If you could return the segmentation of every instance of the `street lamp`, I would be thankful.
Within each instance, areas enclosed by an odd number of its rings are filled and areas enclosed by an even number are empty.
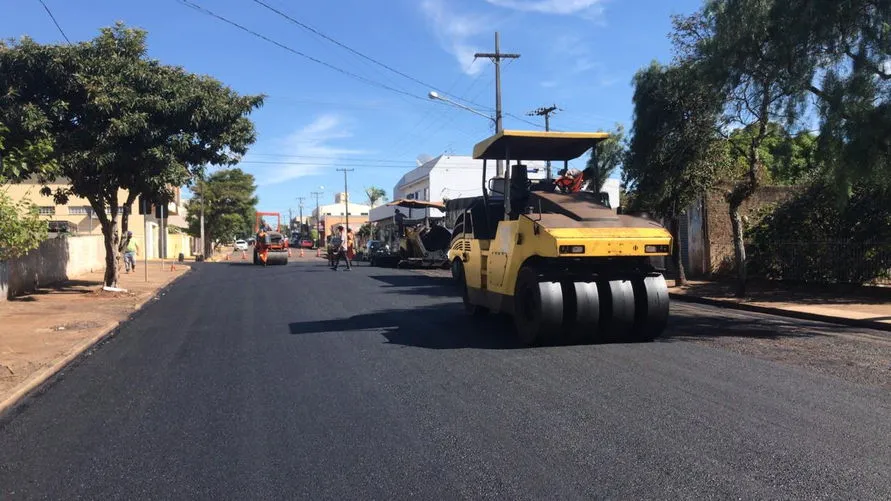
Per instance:
[[[488,119],[497,124],[496,119],[479,111],[469,107],[453,101],[441,96],[435,91],[431,91],[428,95],[429,98],[433,100],[438,100],[452,105],[459,108],[469,111],[473,113],[484,117]]]

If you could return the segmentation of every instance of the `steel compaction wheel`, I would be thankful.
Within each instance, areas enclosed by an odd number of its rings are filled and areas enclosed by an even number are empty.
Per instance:
[[[269,252],[267,255],[267,259],[266,261],[268,265],[286,265],[288,262],[288,257],[286,252]]]

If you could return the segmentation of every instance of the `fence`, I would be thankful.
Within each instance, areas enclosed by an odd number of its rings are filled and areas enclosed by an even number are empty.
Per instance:
[[[768,279],[812,283],[829,283],[891,285],[891,242],[858,243],[842,241],[815,241],[811,242],[773,242],[760,247],[747,246],[750,271],[753,276],[760,276]]]

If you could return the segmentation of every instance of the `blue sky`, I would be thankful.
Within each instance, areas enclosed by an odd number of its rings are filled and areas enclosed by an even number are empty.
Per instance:
[[[180,65],[193,72],[212,75],[241,93],[268,94],[265,105],[253,114],[259,138],[240,166],[257,177],[261,210],[284,211],[298,208],[296,197],[304,196],[309,208],[311,191],[323,191],[322,204],[343,188],[343,175],[337,167],[353,168],[348,177],[353,200],[364,199],[363,188],[374,185],[391,191],[398,178],[415,164],[418,155],[469,154],[474,144],[492,132],[491,121],[426,97],[430,89],[465,99],[487,114],[494,106],[494,71],[489,60],[473,60],[473,52],[494,50],[494,31],[501,32],[501,51],[521,53],[520,59],[504,63],[502,80],[505,129],[532,129],[543,120],[525,114],[541,106],[555,104],[564,110],[552,116],[552,128],[560,130],[603,130],[620,121],[630,128],[633,73],[654,59],[669,61],[670,14],[693,12],[701,3],[697,0],[343,0],[307,1],[263,0],[267,4],[322,33],[412,78],[398,75],[316,35],[251,0],[188,0],[306,55],[349,72],[352,76],[309,60],[174,0],[134,2],[115,0],[44,0],[71,41],[92,39],[100,28],[119,20],[147,30],[150,55],[166,63]],[[0,0],[0,36],[16,38],[26,34],[46,44],[63,38],[38,0]]]

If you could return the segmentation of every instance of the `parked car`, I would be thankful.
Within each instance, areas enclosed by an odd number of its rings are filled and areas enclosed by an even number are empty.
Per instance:
[[[312,249],[315,245],[314,241],[312,239],[308,238],[301,238],[298,243],[298,247],[306,249]]]
[[[244,240],[240,239],[235,241],[235,248],[236,250],[245,251],[248,249],[248,243]]]

